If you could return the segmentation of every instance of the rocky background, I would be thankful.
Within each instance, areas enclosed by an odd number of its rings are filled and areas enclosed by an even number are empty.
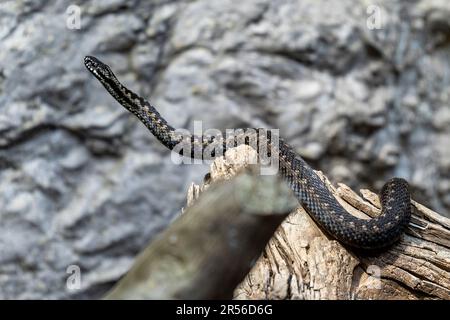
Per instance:
[[[280,128],[281,134],[316,168],[320,168],[335,182],[342,181],[356,188],[369,187],[376,190],[392,175],[409,179],[415,198],[443,214],[450,212],[450,6],[448,1],[405,1],[245,0],[213,0],[179,1],[152,0],[34,1],[0,0],[0,298],[98,298],[126,271],[141,248],[176,216],[183,205],[187,188],[191,181],[200,182],[208,166],[174,164],[168,151],[164,149],[140,122],[122,108],[83,67],[83,56],[93,54],[108,63],[125,84],[151,100],[174,127],[191,128],[194,120],[203,120],[203,128],[265,127]],[[74,264],[81,269],[81,288],[69,285]],[[79,29],[73,27],[78,8],[81,12]]]

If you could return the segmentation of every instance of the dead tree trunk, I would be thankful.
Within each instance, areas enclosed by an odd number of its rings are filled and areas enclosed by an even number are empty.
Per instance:
[[[277,230],[254,267],[234,292],[235,299],[450,299],[450,220],[412,200],[413,210],[412,221],[406,233],[399,242],[387,250],[376,254],[353,251],[326,236],[301,207],[292,212]],[[210,179],[201,186],[192,185],[188,193],[188,205],[194,203],[199,194],[209,186],[212,182],[230,178],[243,166],[256,157],[256,152],[249,147],[241,146],[227,152],[226,157],[218,158],[211,166]],[[362,218],[374,217],[380,213],[380,204],[377,195],[367,190],[361,190],[362,198],[342,183],[336,189],[322,173],[318,172],[331,191],[348,212]]]
[[[227,183],[217,181],[230,179],[250,163],[256,163],[256,152],[248,146],[241,146],[227,152],[225,156],[215,160],[205,182],[200,186],[192,185],[188,192],[188,204],[186,212],[144,250],[130,271],[118,284],[106,298],[113,299],[185,298],[190,299],[221,298],[252,299],[450,299],[450,220],[413,201],[413,214],[410,226],[399,242],[387,250],[378,253],[356,252],[327,237],[301,207],[293,209],[299,205],[285,184],[274,176],[262,178],[243,174]],[[377,194],[362,189],[362,198],[342,183],[336,189],[322,173],[318,173],[331,191],[348,212],[362,218],[374,217],[381,212]],[[252,262],[259,258],[251,270]]]

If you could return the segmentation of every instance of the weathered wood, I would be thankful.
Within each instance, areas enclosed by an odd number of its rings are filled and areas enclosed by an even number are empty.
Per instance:
[[[423,299],[450,299],[450,220],[412,200],[414,210],[411,223],[406,233],[399,242],[387,250],[377,253],[355,252],[343,246],[325,235],[302,208],[298,208],[289,215],[276,232],[256,264],[245,279],[236,289],[234,295],[235,299]],[[224,158],[218,158],[211,166],[210,179],[201,186],[192,185],[188,193],[188,203],[192,204],[201,192],[206,189],[212,182],[230,178],[241,168],[256,157],[255,150],[242,146],[229,151]],[[350,213],[363,218],[373,217],[380,213],[380,203],[377,195],[367,190],[361,190],[361,197],[342,183],[336,189],[322,173],[318,172],[336,198]]]
[[[106,297],[106,299],[193,299],[232,298],[233,290],[243,279],[261,253],[271,236],[283,220],[298,204],[290,189],[275,176],[262,177],[246,172],[228,182],[218,183],[202,194],[196,202],[191,206],[161,234],[142,252],[129,272]]]

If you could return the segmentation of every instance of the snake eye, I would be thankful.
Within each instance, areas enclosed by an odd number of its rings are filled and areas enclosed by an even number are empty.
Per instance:
[[[108,67],[110,66],[104,65],[103,65],[101,69],[101,71],[104,77],[111,78],[113,75],[112,70]]]

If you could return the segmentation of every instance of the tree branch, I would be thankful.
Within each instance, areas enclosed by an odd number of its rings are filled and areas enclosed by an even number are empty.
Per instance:
[[[282,221],[298,204],[290,189],[275,176],[258,176],[248,171],[230,181],[214,184],[165,231],[161,234],[142,252],[129,272],[106,297],[106,299],[222,299],[232,298],[233,290],[241,282],[263,250],[268,241]]]

